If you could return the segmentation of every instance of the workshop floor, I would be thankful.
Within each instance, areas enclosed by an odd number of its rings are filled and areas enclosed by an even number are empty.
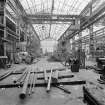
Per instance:
[[[85,103],[83,103],[83,93],[82,89],[83,85],[71,85],[67,86],[67,85],[63,87],[67,88],[70,92],[71,90],[71,94],[64,93],[63,91],[57,88],[53,87],[51,88],[51,92],[47,93],[45,87],[39,87],[35,88],[35,93],[30,96],[29,96],[23,101],[20,100],[19,97],[18,97],[21,91],[21,88],[18,88],[0,89],[0,105],[85,105]],[[71,73],[70,69],[65,68],[61,63],[57,62],[49,62],[48,63],[47,58],[41,58],[39,62],[35,64],[32,64],[36,70],[37,67],[39,71],[43,71],[43,69],[48,69],[46,70],[53,69],[58,69],[63,68],[66,70],[63,72],[67,72],[69,74],[75,74],[73,75],[77,77],[77,79],[86,80],[88,82],[97,82],[97,78],[99,78],[99,75],[94,72],[92,71],[94,70],[89,70],[81,69],[79,73]],[[26,67],[29,65],[22,64],[20,65],[14,65],[8,70],[12,70],[12,69],[16,70],[16,69],[18,70],[22,68]],[[7,84],[10,81],[9,76],[7,81],[6,79]],[[0,73],[4,71],[2,70],[1,70]],[[89,64],[89,61],[86,63]],[[92,64],[90,61],[90,65]],[[0,85],[2,82],[1,80]],[[93,64],[94,66],[94,63]],[[70,81],[70,78],[69,79]]]

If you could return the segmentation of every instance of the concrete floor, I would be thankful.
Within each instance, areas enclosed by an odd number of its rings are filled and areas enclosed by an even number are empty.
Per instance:
[[[35,88],[35,93],[31,96],[27,96],[27,98],[23,101],[20,100],[19,97],[18,97],[21,91],[21,88],[14,88],[4,89],[0,89],[0,105],[85,105],[85,103],[83,103],[83,93],[82,89],[83,85],[71,85],[67,86],[67,85],[64,87],[71,91],[71,94],[64,93],[63,91],[54,87],[51,88],[51,92],[49,93],[46,92],[46,88],[44,87],[39,87]],[[49,62],[48,63],[47,58],[41,58],[39,62],[31,65],[34,68],[38,68],[39,71],[43,71],[43,69],[47,69],[48,70],[54,68],[52,69],[57,69],[64,68],[66,69],[62,72],[62,74],[66,73],[68,74],[72,74],[76,76],[78,78],[76,79],[86,80],[87,82],[91,81],[97,83],[97,78],[99,78],[99,75],[95,73],[91,70],[89,70],[81,69],[79,73],[71,73],[70,69],[68,69],[64,67],[65,66],[58,62]],[[19,70],[21,68],[26,67],[29,65],[22,64],[20,65],[14,65],[10,70],[14,69],[18,69]],[[0,84],[9,83],[11,83],[13,77],[8,77],[8,78],[2,81],[0,81]],[[73,79],[68,78],[64,80],[70,81]],[[0,71],[1,72],[4,70]],[[87,64],[89,64],[88,62]]]

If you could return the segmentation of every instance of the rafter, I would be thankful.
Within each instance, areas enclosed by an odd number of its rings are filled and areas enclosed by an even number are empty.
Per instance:
[[[78,18],[81,18],[79,19],[84,18],[82,14],[89,8],[90,8],[92,2],[89,2],[81,12]],[[64,39],[64,34],[69,30],[70,26],[68,28],[61,36],[58,40],[62,39],[63,37]],[[85,16],[85,18],[89,18],[89,16]],[[96,1],[97,0],[95,0],[95,1]]]
[[[55,18],[81,18],[83,16],[77,15],[69,15],[57,14],[51,14],[53,15],[49,14],[40,14],[34,15],[35,14],[31,15],[27,15],[28,18],[52,18],[50,17]]]
[[[48,21],[49,25],[51,21],[53,23],[51,24],[56,24],[56,22],[74,22],[74,20],[72,19],[31,19],[27,18],[26,20],[27,22],[31,22],[33,24],[43,24],[41,23],[45,24],[44,23],[46,24]]]
[[[92,14],[92,16],[90,16],[90,18],[85,21],[81,24],[81,29],[78,31],[74,32],[70,35],[67,37],[66,38],[66,39],[70,38],[69,39],[71,38],[78,33],[90,26],[101,19],[105,17],[105,7],[104,2],[100,7],[100,9],[99,9]],[[103,15],[103,13],[104,13],[104,14]]]
[[[69,35],[63,39],[70,39],[71,38],[83,30],[96,22],[101,19],[105,16],[105,14],[103,14],[105,11],[105,5],[104,4],[105,2],[101,4],[96,11],[93,12],[91,16],[89,16],[86,20],[85,18],[85,22],[84,20],[80,25],[80,30],[74,31]],[[93,3],[97,0],[94,0],[94,2],[90,2],[84,9],[81,13],[81,15],[85,13],[85,11],[89,9],[90,7],[91,9],[92,3]],[[67,29],[66,31],[68,31]],[[60,38],[62,38],[61,36]],[[101,16],[101,14],[102,14],[102,15]],[[60,40],[60,39],[59,38],[59,40]]]
[[[7,0],[7,3],[17,16],[19,15],[18,10],[17,12],[16,7],[14,7],[14,6],[11,2],[10,0]]]
[[[14,22],[16,22],[16,18],[7,10],[6,11],[7,16],[11,18],[11,20],[12,18]]]
[[[50,36],[46,37],[40,40],[42,41],[47,39],[51,39],[56,41],[58,40],[52,37],[48,37]]]
[[[17,7],[20,11],[22,13],[18,14],[20,15],[19,18],[21,15],[22,18],[27,15],[27,14],[21,4],[19,0],[14,0],[15,3]],[[31,22],[29,22],[35,33],[38,39],[40,40],[39,36],[38,35],[34,29],[34,27],[33,27]]]

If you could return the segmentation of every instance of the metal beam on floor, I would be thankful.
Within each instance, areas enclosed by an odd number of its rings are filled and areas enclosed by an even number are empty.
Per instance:
[[[62,85],[60,84],[65,85],[81,85],[86,84],[86,81],[82,80],[76,80],[78,81],[74,81],[66,82],[68,81],[63,82],[51,83],[52,86],[58,85]],[[2,84],[4,85],[0,85],[0,88],[14,88],[17,87],[15,88],[19,87],[23,87],[23,84]],[[46,87],[47,84],[45,83],[37,83],[33,86],[38,87]],[[28,88],[30,85],[31,84],[28,84]]]

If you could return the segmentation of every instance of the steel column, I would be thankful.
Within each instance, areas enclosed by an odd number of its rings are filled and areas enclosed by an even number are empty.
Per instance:
[[[73,36],[72,41],[72,50],[74,53],[75,49],[75,40]]]
[[[89,33],[90,31],[89,35],[90,33],[90,38],[89,47],[89,51],[92,56],[93,56],[94,50],[94,45],[93,32],[93,26],[92,24],[89,28]],[[92,4],[90,7],[90,16],[92,16]]]
[[[3,23],[5,27],[4,28],[4,40],[7,36],[6,33],[7,35],[6,30],[6,5],[7,1],[4,0],[4,19]],[[4,43],[4,56],[6,56],[6,43]]]
[[[81,32],[77,35],[79,35],[79,49],[82,50],[82,32]]]

